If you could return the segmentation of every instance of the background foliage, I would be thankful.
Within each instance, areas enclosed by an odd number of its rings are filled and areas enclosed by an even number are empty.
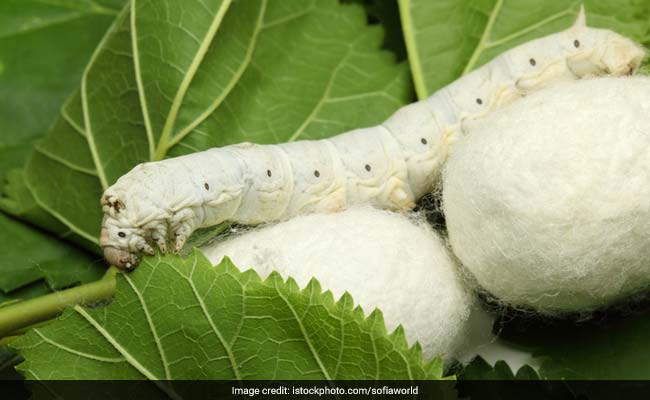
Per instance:
[[[137,163],[248,140],[263,143],[326,137],[379,122],[415,97],[423,98],[510,47],[572,25],[580,5],[579,1],[492,0],[306,1],[255,0],[239,1],[105,0],[5,0],[0,3],[0,197],[0,303],[8,304],[97,279],[106,271],[97,248],[101,211],[97,202],[103,190]],[[220,311],[224,316],[234,312],[205,293],[173,293],[178,273],[189,262],[174,258],[152,258],[129,277],[120,277],[115,301],[106,307],[69,309],[57,322],[31,331],[14,343],[27,360],[20,368],[29,377],[82,377],[67,367],[82,361],[93,365],[88,371],[109,376],[178,377],[172,364],[160,359],[163,353],[205,351],[204,345],[185,343],[170,328],[184,302],[210,300],[207,314]],[[319,376],[367,377],[385,370],[392,377],[402,376],[406,370],[418,371],[409,377],[441,377],[440,363],[422,361],[417,348],[408,350],[399,331],[390,335],[382,330],[379,313],[365,320],[347,297],[336,302],[315,284],[302,291],[276,278],[262,282],[227,265],[211,273],[203,260],[198,262],[203,277],[184,277],[198,286],[214,278],[222,290],[240,289],[240,293],[267,291],[272,301],[280,301],[284,292],[295,306],[317,305],[314,320],[288,319],[294,329],[303,323],[303,337],[291,357],[283,346],[293,340],[289,328],[277,324],[277,343],[250,343],[244,351],[257,352],[258,361],[241,376],[257,376],[265,362],[289,363],[295,366],[291,376]],[[504,329],[503,337],[546,358],[539,374],[545,378],[648,378],[647,313],[641,311],[599,324],[574,326],[563,321],[530,322],[530,317],[517,319],[516,329]],[[330,318],[348,323],[358,331],[347,339],[351,346],[345,353],[357,358],[363,351],[360,335],[375,335],[386,349],[366,352],[374,357],[384,353],[386,367],[338,373],[339,365],[311,369],[319,350],[304,358],[311,339],[330,345],[340,331],[316,330],[310,324]],[[589,25],[610,28],[646,44],[650,36],[650,3],[643,0],[585,0]],[[169,330],[169,342],[142,337],[131,363],[116,349],[134,346],[115,325],[119,320],[134,333]],[[474,378],[515,376],[501,364],[492,367],[477,360],[459,374]],[[0,347],[0,365],[15,363],[17,355]],[[259,310],[259,314],[277,322],[280,310]],[[189,328],[195,334],[210,327],[207,319]],[[187,371],[205,373],[197,357]],[[161,293],[147,287],[148,278],[157,280]],[[527,368],[516,377],[534,377]],[[178,304],[167,301],[178,294]],[[54,366],[53,358],[67,361]],[[127,362],[131,368],[114,368]],[[124,305],[139,304],[135,310]],[[93,348],[79,348],[85,342]]]

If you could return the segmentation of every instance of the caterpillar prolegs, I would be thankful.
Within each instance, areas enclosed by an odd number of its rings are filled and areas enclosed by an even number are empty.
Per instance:
[[[412,209],[417,199],[432,191],[451,144],[464,130],[464,122],[478,118],[531,92],[560,80],[607,75],[621,76],[635,73],[645,55],[644,49],[634,42],[612,31],[587,27],[583,10],[571,29],[528,42],[505,52],[495,59],[438,91],[428,98],[401,108],[381,125],[354,130],[328,139],[268,145],[246,143],[218,148],[166,160],[140,164],[107,189],[102,197],[104,216],[100,240],[107,262],[129,270],[137,265],[139,252],[153,253],[154,242],[164,253],[171,239],[171,251],[178,251],[195,229],[215,225],[225,221],[252,224],[283,219],[305,212],[338,211],[357,203],[370,203],[381,208],[404,210]]]

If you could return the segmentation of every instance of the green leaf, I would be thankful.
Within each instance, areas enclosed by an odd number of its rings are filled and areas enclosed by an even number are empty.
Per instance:
[[[530,398],[530,393],[538,393],[540,399],[555,399],[559,398],[602,400],[616,398],[644,398],[647,394],[647,388],[637,382],[650,379],[650,349],[647,344],[647,337],[650,332],[650,312],[647,301],[630,307],[628,303],[624,310],[614,309],[600,311],[586,320],[577,320],[575,316],[564,319],[543,319],[532,315],[514,316],[510,315],[500,323],[501,339],[532,352],[534,357],[539,357],[542,363],[538,373],[528,366],[522,367],[515,376],[506,364],[499,360],[493,367],[478,357],[458,373],[459,379],[458,389],[461,396],[469,396],[473,399],[513,399]],[[535,384],[526,386],[520,383],[511,383],[513,378],[519,381],[525,379],[542,380]],[[493,384],[477,383],[472,380],[500,380]],[[615,381],[617,384],[593,384],[593,381]]]
[[[26,183],[25,176],[25,171],[22,169],[12,169],[5,175],[4,196],[0,197],[0,208],[10,214],[33,225],[45,228],[48,232],[53,233],[60,238],[79,245],[89,251],[97,253],[97,248],[93,246],[89,246],[87,241],[71,231],[57,219],[40,207],[37,204],[32,193]]]
[[[65,98],[77,85],[82,70],[99,39],[116,14],[115,4],[77,0],[55,1],[21,0],[3,0],[0,4],[0,129],[3,133],[0,137],[0,178],[9,170],[23,165],[34,141],[45,133],[58,111]]]
[[[131,8],[132,30],[137,81],[140,86],[140,96],[144,111],[151,158],[162,158],[187,127],[194,125],[222,101],[222,95],[227,95],[230,87],[240,76],[250,58],[253,42],[259,33],[266,4],[264,1],[247,1],[234,5],[230,18],[223,20],[233,0],[214,0],[206,2],[189,1],[181,4],[172,0],[159,1],[134,1]],[[215,40],[218,32],[229,36]]]
[[[50,288],[42,279],[36,282],[12,291],[8,293],[4,293],[0,290],[0,308],[5,306],[10,305],[23,300],[26,300],[41,296],[50,293]]]
[[[650,3],[644,0],[552,0],[548,1],[526,0],[456,0],[440,1],[418,0],[399,0],[403,30],[416,91],[420,99],[426,98],[440,88],[487,62],[504,51],[529,40],[568,28],[575,21],[580,5],[584,3],[589,26],[611,29],[641,42],[647,40],[649,28],[646,17],[650,11]]]
[[[102,215],[98,200],[105,188],[138,163],[244,141],[267,143],[328,137],[351,129],[378,123],[410,99],[410,85],[406,64],[395,64],[392,54],[381,50],[382,32],[379,26],[367,26],[365,13],[359,5],[342,5],[334,0],[315,0],[296,2],[276,0],[251,0],[231,3],[225,0],[199,1],[170,1],[135,0],[121,14],[93,56],[82,80],[80,96],[72,98],[64,108],[60,118],[31,158],[26,173],[28,183],[37,203],[89,243],[97,243]]]
[[[620,311],[612,310],[604,314],[600,313],[585,321],[576,321],[572,319],[548,321],[520,321],[514,320],[504,325],[503,335],[507,340],[525,348],[532,352],[533,356],[542,358],[543,362],[540,368],[540,374],[544,379],[591,380],[650,380],[650,347],[647,342],[647,338],[650,333],[650,310],[639,310],[637,305],[635,310]]]
[[[330,0],[294,2],[269,1],[255,51],[249,67],[220,107],[196,129],[195,134],[188,135],[178,145],[193,148],[202,148],[247,140],[265,143],[324,138],[348,130],[381,122],[397,108],[407,102],[410,91],[405,65],[395,65],[391,54],[380,51],[382,34],[380,26],[366,26],[366,17],[362,9],[355,5],[342,5]],[[172,153],[177,154],[183,147],[175,147]],[[220,134],[205,135],[214,131]]]
[[[396,56],[398,60],[405,60],[407,56],[406,49],[402,32],[399,9],[397,0],[342,0],[342,2],[346,2],[362,4],[366,10],[370,23],[380,23],[385,30],[385,34],[383,44],[383,48],[392,51]]]
[[[14,366],[22,361],[22,358],[14,351],[5,346],[0,346],[0,381],[5,380],[18,380],[22,377],[14,370]]]
[[[47,131],[65,98],[78,84],[81,73],[98,41],[121,7],[123,0],[102,1],[72,0],[49,1],[27,0],[3,0],[0,4],[0,132],[0,209],[26,221],[56,233],[63,238],[81,243],[66,226],[39,207],[25,181],[23,167],[34,143]],[[0,265],[0,300],[25,299],[46,293],[50,288],[59,288],[95,279],[103,274],[104,268],[95,262],[96,257],[89,255],[4,215],[0,215],[0,251],[3,255]],[[66,147],[67,139],[58,142],[59,147]]]
[[[577,398],[569,384],[561,381],[548,381],[542,380],[534,369],[527,365],[522,366],[515,375],[505,361],[498,361],[492,366],[478,355],[467,365],[460,368],[457,388],[460,398],[468,398],[474,400],[518,400],[522,399],[541,400],[576,400]]]
[[[462,367],[459,377],[460,380],[538,380],[539,376],[534,369],[527,365],[522,366],[515,375],[505,361],[498,361],[492,366],[485,361],[482,357],[477,356],[466,366]]]
[[[39,226],[46,227],[49,231],[56,232],[60,232],[63,237],[67,236],[69,232],[64,225],[40,208],[35,202],[31,192],[25,183],[24,169],[12,169],[7,172],[5,176],[3,190],[3,195],[0,199],[0,208],[8,213],[25,221],[29,221]]]
[[[285,282],[276,272],[263,281],[251,270],[241,273],[227,260],[215,267],[196,249],[186,260],[177,256],[147,257],[134,273],[119,275],[115,297],[109,306],[94,308],[75,307],[67,311],[56,321],[41,328],[36,328],[11,343],[26,360],[16,368],[29,378],[68,379],[400,379],[439,379],[442,374],[441,360],[437,359],[424,363],[419,345],[409,349],[402,328],[388,335],[380,311],[374,310],[367,319],[360,308],[354,308],[352,297],[348,293],[335,303],[330,292],[323,292],[314,279],[301,291],[292,279]],[[160,384],[163,390],[172,391],[174,387]]]
[[[98,262],[97,257],[87,254],[48,235],[0,213],[0,252],[2,259],[0,266],[0,291],[7,293],[42,279],[46,280],[52,289],[56,289],[69,286],[76,283],[93,281],[100,278],[106,269]]]

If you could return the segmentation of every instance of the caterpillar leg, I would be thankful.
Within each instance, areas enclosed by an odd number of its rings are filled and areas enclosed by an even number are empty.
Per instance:
[[[176,253],[180,251],[195,228],[194,223],[194,212],[189,209],[184,209],[175,214],[172,218],[170,225],[174,240],[174,244],[172,246],[172,252]]]
[[[150,245],[145,242],[138,245],[137,249],[140,251],[150,255],[154,255],[155,254],[154,250]]]
[[[182,249],[193,230],[191,226],[188,222],[184,222],[179,225],[173,232],[174,239],[174,243],[172,247],[172,252],[177,253]]]
[[[183,224],[175,231],[174,236],[175,236],[174,243],[172,250],[174,253],[178,253],[182,248],[190,235],[192,230],[190,229],[188,224]]]
[[[400,210],[412,210],[415,206],[415,200],[413,195],[408,188],[408,186],[400,179],[391,176],[386,184],[384,191],[388,194],[387,203],[391,205],[391,207]]]
[[[167,227],[164,223],[155,227],[151,233],[151,239],[158,247],[162,254],[167,254]]]

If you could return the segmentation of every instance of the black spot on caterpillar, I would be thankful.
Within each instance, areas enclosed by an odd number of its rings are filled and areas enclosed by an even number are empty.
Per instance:
[[[368,203],[387,209],[406,210],[413,208],[415,201],[433,190],[450,143],[464,132],[463,125],[555,81],[607,74],[619,76],[635,71],[645,55],[644,49],[632,41],[609,30],[588,28],[583,11],[571,29],[525,43],[506,52],[421,101],[402,107],[381,125],[354,130],[325,140],[296,142],[273,145],[233,145],[157,162],[142,164],[119,179],[102,197],[104,218],[100,240],[107,262],[126,269],[136,266],[139,252],[154,253],[150,243],[156,243],[164,253],[167,249],[167,238],[173,238],[172,251],[179,251],[193,230],[229,221],[246,224],[253,224],[282,219],[306,212],[341,210],[353,204]],[[205,190],[197,190],[196,182],[210,182],[212,188],[206,183]],[[227,171],[216,176],[214,171]]]

